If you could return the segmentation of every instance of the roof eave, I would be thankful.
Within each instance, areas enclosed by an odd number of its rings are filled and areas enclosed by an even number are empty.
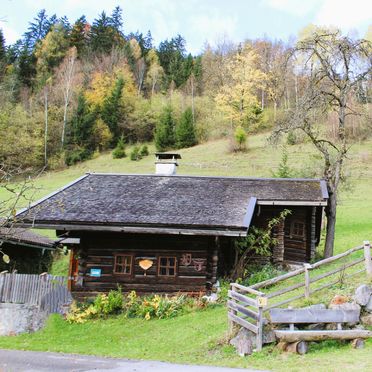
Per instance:
[[[258,200],[256,205],[267,205],[288,206],[327,206],[327,202],[326,200],[320,201],[301,201],[281,200]]]
[[[93,225],[53,223],[40,223],[36,222],[32,223],[23,222],[20,226],[25,227],[30,227],[44,229],[51,229],[63,231],[94,231],[111,232],[134,233],[159,234],[186,235],[222,236],[241,237],[246,236],[248,230],[246,227],[238,228],[206,228],[194,227],[196,228],[188,227],[163,227],[141,226],[126,226],[104,225]]]

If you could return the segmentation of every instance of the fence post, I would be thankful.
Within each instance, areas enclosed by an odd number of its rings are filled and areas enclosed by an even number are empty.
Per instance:
[[[372,279],[372,263],[371,258],[370,243],[369,241],[365,241],[363,242],[364,248],[364,252],[365,264],[366,268],[367,276],[369,279]]]
[[[305,281],[305,298],[309,298],[310,296],[310,275],[309,270],[313,268],[312,267],[310,264],[306,263],[304,265],[305,273],[304,271]]]
[[[257,352],[262,350],[263,342],[263,334],[264,316],[263,318],[264,307],[267,306],[267,298],[265,297],[257,297],[258,316],[257,323],[256,347]]]
[[[229,319],[229,333],[230,335],[234,334],[235,330],[236,329],[235,324],[233,320]],[[232,292],[234,292],[236,289],[233,282],[232,284],[231,282],[230,287]],[[229,312],[233,314],[233,315],[237,315],[238,312],[235,310],[229,309]],[[228,299],[234,303],[236,302],[232,297]]]

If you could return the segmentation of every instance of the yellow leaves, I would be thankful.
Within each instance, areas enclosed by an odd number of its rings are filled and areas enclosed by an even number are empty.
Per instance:
[[[93,76],[91,83],[90,89],[85,92],[85,97],[88,103],[89,104],[95,107],[102,107],[105,98],[109,95],[113,88],[115,83],[115,76],[104,73],[97,72]]]
[[[255,66],[257,66],[258,56],[249,46],[245,46],[244,48],[233,56],[227,64],[227,71],[229,78],[222,87],[215,98],[218,107],[232,122],[242,125],[248,110],[257,103],[256,93],[258,89],[262,88],[266,79],[266,75]]]
[[[136,89],[134,83],[132,74],[127,64],[123,64],[115,68],[112,74],[99,72],[94,73],[93,77],[91,81],[90,87],[85,93],[85,97],[88,104],[94,108],[101,109],[105,99],[110,95],[114,88],[116,82],[119,77],[123,78],[125,83],[122,92],[122,101],[124,105],[133,100],[136,96]]]
[[[147,320],[147,321],[151,319],[150,313],[148,311],[145,316],[145,320]]]

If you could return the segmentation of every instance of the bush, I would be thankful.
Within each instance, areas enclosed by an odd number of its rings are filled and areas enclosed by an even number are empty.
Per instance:
[[[120,137],[115,148],[112,153],[113,158],[116,159],[120,159],[126,157],[125,148],[124,138],[122,137]]]
[[[141,297],[137,295],[135,291],[131,291],[128,295],[124,297],[119,289],[115,291],[110,291],[108,295],[104,294],[98,295],[92,304],[85,304],[77,305],[74,301],[69,312],[66,317],[67,322],[72,323],[84,323],[88,320],[121,313],[130,318],[142,318],[146,320],[170,318],[174,317],[182,313],[203,309],[209,305],[203,298],[189,298],[185,295],[167,296],[153,295]]]
[[[147,145],[143,145],[140,150],[139,153],[141,156],[142,157],[148,156],[149,154],[148,146]]]
[[[237,145],[237,151],[244,151],[246,148],[247,135],[244,129],[240,126],[238,126],[235,131],[234,134],[234,138]]]
[[[130,158],[132,161],[136,161],[141,159],[142,157],[140,153],[140,150],[138,146],[135,146],[130,154]]]
[[[90,159],[92,154],[89,150],[82,148],[76,148],[74,149],[66,152],[65,161],[66,165],[70,166],[82,161]]]

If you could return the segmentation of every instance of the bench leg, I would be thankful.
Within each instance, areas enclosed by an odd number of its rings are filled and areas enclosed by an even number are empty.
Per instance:
[[[352,339],[351,344],[354,349],[359,349],[364,348],[365,341],[363,340],[365,339],[358,338],[353,340]]]
[[[308,350],[308,343],[305,341],[299,341],[291,343],[289,343],[281,341],[282,342],[279,342],[277,346],[281,351],[285,351],[302,355],[306,354]]]

